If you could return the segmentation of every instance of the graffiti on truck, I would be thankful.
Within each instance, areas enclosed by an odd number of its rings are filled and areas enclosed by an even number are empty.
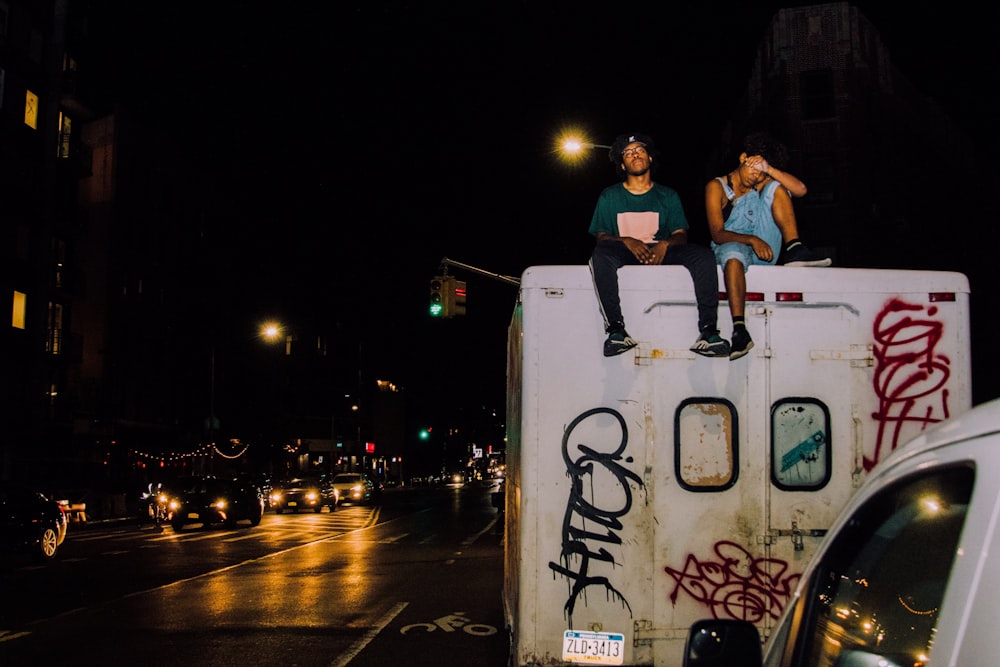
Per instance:
[[[904,430],[907,425],[917,425],[922,430],[950,417],[947,383],[951,374],[951,359],[937,350],[944,330],[944,321],[935,318],[938,312],[936,305],[927,307],[892,298],[883,308],[873,322],[875,369],[873,377],[874,390],[879,401],[879,409],[871,416],[879,424],[872,458],[864,457],[864,467],[868,472],[886,455],[914,434]]]
[[[704,605],[715,618],[728,618],[759,623],[766,615],[777,620],[802,574],[789,572],[789,564],[781,559],[753,557],[745,548],[731,541],[721,540],[714,545],[715,559],[700,560],[693,554],[689,554],[682,569],[678,570],[668,566],[663,569],[676,583],[670,595],[671,602],[675,604],[682,591]]]
[[[569,583],[569,595],[564,605],[564,612],[571,630],[573,613],[577,602],[592,587],[599,587],[607,598],[619,601],[631,616],[631,606],[609,577],[591,570],[595,565],[604,564],[611,567],[602,571],[612,571],[618,566],[607,546],[619,546],[623,543],[619,532],[624,527],[620,519],[631,510],[633,498],[630,481],[643,488],[642,478],[622,465],[622,461],[630,464],[634,459],[623,456],[628,443],[628,432],[624,418],[614,409],[601,407],[588,410],[575,418],[565,430],[562,441],[562,453],[570,483],[570,492],[563,520],[561,537],[562,545],[558,562],[550,562],[549,567],[553,572],[566,578]],[[586,420],[599,415],[608,415],[615,419],[620,429],[620,439],[610,451],[580,442],[573,443],[575,430]],[[621,495],[612,502],[594,497],[593,477],[597,474],[610,474],[617,482]]]

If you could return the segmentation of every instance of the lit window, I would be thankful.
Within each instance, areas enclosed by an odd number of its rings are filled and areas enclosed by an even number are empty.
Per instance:
[[[53,355],[58,355],[62,353],[63,318],[63,305],[59,303],[49,302],[49,320],[47,346],[47,352]]]
[[[18,291],[14,291],[13,296],[12,327],[23,330],[25,326],[26,294]]]
[[[57,156],[60,158],[68,158],[70,155],[72,127],[72,122],[71,118],[60,111],[59,114],[59,139]]]
[[[38,96],[28,89],[25,96],[25,104],[24,123],[33,129],[37,129],[38,105]]]

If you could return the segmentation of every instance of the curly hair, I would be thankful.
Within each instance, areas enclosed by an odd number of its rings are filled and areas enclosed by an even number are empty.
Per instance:
[[[779,169],[783,170],[787,169],[789,161],[789,153],[786,146],[765,131],[757,131],[749,134],[744,138],[742,149],[747,156],[760,155],[770,164]]]

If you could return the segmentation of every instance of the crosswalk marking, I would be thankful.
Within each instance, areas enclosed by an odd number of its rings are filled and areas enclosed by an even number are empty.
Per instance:
[[[153,548],[160,543],[190,542],[217,539],[224,542],[233,542],[258,539],[262,540],[302,542],[325,538],[368,527],[377,523],[381,508],[375,506],[349,506],[332,512],[273,515],[271,519],[253,528],[243,523],[234,528],[214,527],[207,531],[197,524],[190,524],[178,533],[167,524],[161,532],[151,528],[121,529],[120,533],[114,535],[81,533],[73,535],[72,539],[83,542],[98,540],[112,541],[122,548],[129,543],[140,542],[139,548]]]

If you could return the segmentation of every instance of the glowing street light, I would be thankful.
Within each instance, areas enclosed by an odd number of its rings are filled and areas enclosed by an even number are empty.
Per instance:
[[[285,352],[286,356],[291,354],[292,343],[296,340],[292,334],[286,334],[284,326],[277,322],[269,321],[262,324],[259,331],[260,337],[268,343],[275,343],[285,341]]]
[[[276,322],[264,322],[260,328],[260,336],[267,341],[272,342],[279,340],[283,332],[283,328],[281,324]]]
[[[582,132],[575,130],[569,130],[564,132],[557,138],[556,149],[560,156],[566,161],[573,163],[581,162],[586,156],[587,151],[595,148],[606,149],[610,149],[611,146],[593,143]]]

